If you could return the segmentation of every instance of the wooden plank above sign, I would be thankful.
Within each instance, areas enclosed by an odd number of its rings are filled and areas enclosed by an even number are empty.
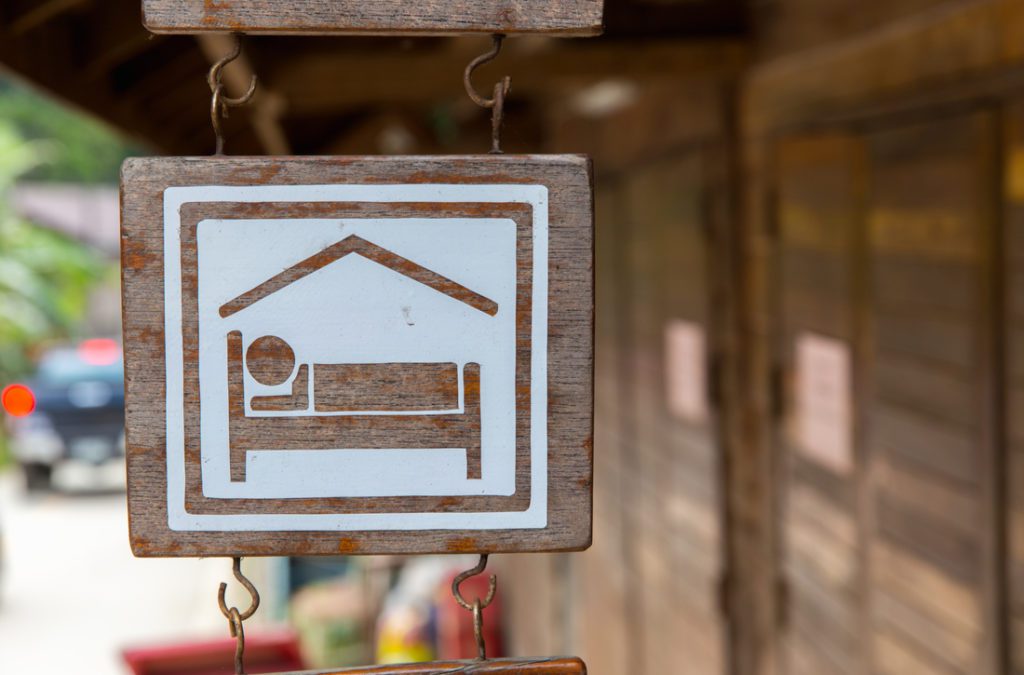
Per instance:
[[[234,0],[222,2],[203,0],[143,0],[143,22],[146,28],[155,33],[239,32],[253,34],[336,34],[444,35],[474,33],[485,34],[546,34],[556,36],[591,36],[601,34],[603,27],[603,0],[532,0],[528,2],[512,0],[425,0],[418,2],[398,0],[293,0],[288,2],[265,0]]]
[[[133,550],[143,556],[360,554],[574,550],[589,546],[591,528],[593,315],[591,169],[585,157],[484,155],[453,157],[259,158],[159,158],[127,160],[122,170],[122,254],[130,524]]]

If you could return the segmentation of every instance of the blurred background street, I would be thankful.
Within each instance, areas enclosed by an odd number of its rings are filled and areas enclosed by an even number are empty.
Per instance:
[[[472,78],[481,93],[509,76],[501,147],[508,153],[587,153],[593,158],[595,206],[595,372],[593,545],[587,552],[492,556],[487,570],[499,574],[497,601],[485,610],[489,655],[580,655],[593,675],[1024,675],[1024,2],[1020,0],[606,0],[606,34],[589,40],[514,36]],[[229,581],[230,603],[247,606],[227,560],[141,560],[130,557],[124,498],[117,170],[125,156],[208,156],[214,151],[208,71],[233,48],[229,35],[151,35],[141,26],[139,0],[0,0],[0,393],[0,613],[0,675],[123,674],[122,650],[131,649],[134,675],[230,675],[233,648],[216,600],[218,582]],[[244,35],[241,57],[223,69],[225,96],[238,97],[258,78],[252,104],[234,108],[223,126],[228,156],[484,154],[490,145],[491,115],[465,94],[463,69],[492,46],[491,37],[331,37]],[[470,616],[451,599],[450,580],[476,558],[346,557],[243,560],[264,601],[246,630],[251,673],[433,659],[475,655]],[[260,639],[278,660],[256,664]],[[519,12],[532,3],[494,0]]]
[[[0,476],[0,522],[4,547],[0,580],[0,664],[4,673],[52,673],[85,672],[97,675],[119,675],[128,672],[119,653],[123,647],[165,640],[170,636],[191,637],[221,633],[227,627],[216,606],[217,583],[228,580],[228,569],[221,560],[136,560],[128,548],[125,496],[123,492],[56,493],[27,497],[23,494],[20,475],[12,470]]]

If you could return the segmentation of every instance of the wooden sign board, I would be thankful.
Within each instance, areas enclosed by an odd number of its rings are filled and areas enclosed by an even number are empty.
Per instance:
[[[254,34],[336,34],[442,35],[474,33],[489,34],[545,34],[557,36],[592,36],[602,33],[603,0],[440,0],[288,0],[235,0],[220,2],[205,0],[143,0],[143,23],[148,30],[158,33],[238,32]]]
[[[586,157],[485,155],[454,157],[272,158],[156,158],[127,160],[122,171],[122,257],[129,510],[133,551],[142,556],[281,555],[581,550],[590,543],[592,448],[592,195],[590,163]]]
[[[551,658],[537,657],[526,659],[502,659],[466,661],[454,661],[373,666],[320,672],[319,675],[520,675],[587,675],[587,668],[583,661],[577,658]]]

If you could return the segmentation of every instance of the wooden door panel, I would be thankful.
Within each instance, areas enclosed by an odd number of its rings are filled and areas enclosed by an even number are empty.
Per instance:
[[[623,345],[620,316],[623,310],[622,276],[625,266],[622,254],[622,244],[625,233],[623,192],[619,184],[608,181],[596,190],[595,231],[595,404],[594,545],[588,550],[571,558],[578,591],[574,596],[577,606],[572,647],[578,650],[594,673],[617,673],[628,669],[630,651],[628,626],[630,617],[627,595],[630,584],[624,551],[626,537],[622,506],[625,500],[622,479],[625,463],[623,444],[626,436],[622,408],[626,400],[621,387]]]
[[[872,318],[874,343],[879,351],[888,354],[918,357],[922,361],[941,366],[945,365],[961,370],[970,367],[973,356],[972,327],[950,317],[900,313],[889,314],[876,312]]]
[[[786,458],[780,478],[782,555],[788,588],[783,638],[785,671],[795,673],[815,667],[849,673],[994,673],[999,671],[999,536],[996,374],[999,364],[994,259],[996,228],[992,188],[997,182],[995,116],[979,112],[860,134],[817,135],[783,141],[779,146],[778,179],[780,358],[790,388],[780,441]],[[809,332],[844,341],[853,357],[854,461],[850,470],[825,465],[801,450],[794,394],[794,344]],[[1024,333],[1024,275],[1011,268],[1006,274],[1007,352],[1009,360],[1007,435],[1021,445],[1016,458],[1024,453],[1024,387],[1024,348],[1012,343]],[[1009,177],[1007,190],[1019,199],[1020,230],[1024,234],[1024,159],[1018,180]],[[1024,495],[1024,467],[1010,473],[1010,480]],[[1011,240],[1004,246],[1010,259],[1024,249],[1024,244]],[[1024,109],[1018,113],[1019,138],[1024,140]],[[1024,516],[1015,516],[1019,532],[1024,543]],[[1024,581],[1024,553],[1016,576]]]
[[[992,276],[989,248],[994,226],[989,188],[994,182],[994,118],[981,112],[879,131],[868,135],[870,184],[867,201],[869,315],[866,409],[866,452],[871,467],[869,493],[873,548],[868,587],[874,667],[880,672],[985,674],[997,672],[998,656],[992,631],[983,633],[977,628],[996,625],[995,598],[998,586],[994,424],[995,414],[991,399],[994,344],[991,339],[992,308],[987,299]]]
[[[1024,100],[1009,107],[1007,116],[1004,194],[1005,222],[1003,264],[1006,271],[1005,300],[1005,334],[1006,372],[1004,381],[1007,457],[1009,467],[1007,483],[1007,574],[1009,585],[1008,609],[1011,641],[1010,660],[1015,672],[1024,672]]]
[[[780,326],[779,357],[789,388],[780,438],[784,458],[779,479],[783,569],[787,589],[782,630],[782,670],[788,673],[861,673],[864,647],[862,605],[862,529],[859,501],[862,468],[855,456],[852,471],[842,472],[821,463],[802,448],[798,429],[801,411],[797,410],[798,343],[809,335],[836,341],[854,355],[852,374],[856,369],[858,268],[857,262],[863,181],[863,149],[855,137],[837,134],[790,139],[779,144],[777,202]]]
[[[917,411],[925,415],[943,418],[959,428],[971,429],[976,421],[972,410],[976,393],[970,381],[965,381],[960,372],[954,369],[938,367],[932,363],[918,359],[907,359],[901,354],[894,357],[887,351],[882,351],[877,358],[874,379],[876,396],[883,401],[891,401],[905,409]]]
[[[670,327],[679,321],[701,334],[705,350],[710,346],[710,293],[706,212],[703,207],[706,188],[702,153],[696,151],[633,170],[623,180],[629,223],[625,243],[628,267],[622,280],[628,307],[626,314],[628,401],[624,401],[629,437],[630,502],[635,506],[630,522],[640,614],[639,619],[645,673],[715,674],[724,672],[723,648],[717,589],[722,566],[719,467],[711,413],[684,418],[670,408]],[[701,376],[693,372],[691,385]]]
[[[889,400],[874,400],[868,407],[871,424],[871,448],[879,450],[872,458],[894,458],[908,466],[912,466],[925,475],[963,485],[971,489],[979,490],[983,479],[983,471],[977,460],[974,439],[968,431],[936,415],[932,415],[908,408],[905,404]]]

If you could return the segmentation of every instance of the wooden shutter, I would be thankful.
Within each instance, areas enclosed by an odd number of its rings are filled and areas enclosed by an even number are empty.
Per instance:
[[[627,228],[624,219],[623,191],[618,181],[599,183],[596,193],[596,244],[595,429],[594,544],[590,550],[573,556],[573,565],[578,574],[574,627],[579,651],[585,658],[592,673],[619,673],[628,671],[631,658],[629,649],[632,581],[628,574],[625,546],[627,539],[623,514],[623,482],[625,458],[624,406],[627,399],[622,390],[622,350],[625,253],[623,247]]]
[[[995,174],[993,119],[981,112],[870,134],[870,185],[867,216],[870,264],[869,388],[867,398],[867,438],[871,469],[870,503],[873,515],[870,548],[870,603],[875,672],[894,675],[929,673],[976,675],[998,672],[998,528],[996,518],[996,447],[993,437],[994,409],[991,259]]]
[[[1024,101],[1010,107],[1007,117],[1008,133],[1005,160],[1004,202],[1006,208],[1004,253],[1002,259],[1005,265],[1005,317],[1004,350],[1006,361],[1004,373],[1006,433],[1008,470],[1007,475],[1007,574],[1009,581],[1008,609],[1011,639],[1010,660],[1014,673],[1024,672]]]
[[[859,335],[859,257],[863,186],[863,146],[857,139],[839,134],[789,140],[779,145],[776,210],[778,237],[780,333],[779,351],[786,402],[778,437],[783,450],[779,475],[783,588],[782,657],[784,672],[805,675],[861,673],[864,666],[862,587],[864,575],[862,562],[863,528],[860,499],[864,473],[854,416],[841,426],[833,412],[808,405],[800,390],[808,365],[799,351],[817,343],[849,357],[847,371],[824,373],[832,381],[847,388],[836,395],[845,396],[855,414]],[[800,431],[808,421],[823,423],[848,436],[845,449]]]
[[[624,178],[628,211],[627,264],[621,280],[627,290],[627,309],[621,316],[627,341],[625,384],[622,400],[629,437],[625,450],[623,498],[630,535],[631,586],[639,599],[639,647],[643,652],[643,672],[706,675],[723,672],[723,649],[718,599],[722,559],[719,463],[710,407],[703,416],[699,410],[670,410],[672,378],[681,376],[674,385],[704,387],[702,374],[692,369],[695,359],[693,340],[702,341],[709,350],[710,298],[705,181],[701,153],[695,152],[676,159],[659,162],[631,172]],[[673,326],[688,331],[690,344],[681,346],[670,337]],[[691,369],[689,373],[666,373],[669,367]]]

